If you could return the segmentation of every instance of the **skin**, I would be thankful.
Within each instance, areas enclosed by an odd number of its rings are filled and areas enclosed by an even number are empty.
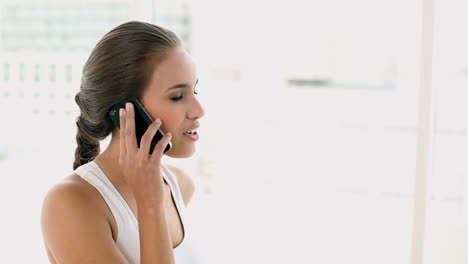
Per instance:
[[[195,65],[190,55],[180,46],[169,51],[167,56],[154,70],[149,84],[144,90],[141,103],[153,120],[157,118],[161,119],[160,128],[166,135],[170,131],[173,148],[164,154],[176,158],[186,158],[192,156],[196,149],[196,143],[185,137],[183,133],[199,125],[198,121],[204,114],[204,110],[196,96],[195,87],[198,79]],[[82,233],[88,232],[108,238],[108,243],[102,243],[93,246],[91,242],[83,238],[83,244],[87,244],[86,253],[95,250],[106,250],[109,259],[103,260],[92,259],[100,263],[126,263],[114,243],[118,234],[115,219],[98,191],[78,175],[72,173],[51,189],[45,198],[42,211],[42,227],[48,255],[51,263],[57,263],[53,251],[65,251],[61,242],[67,239],[62,230],[73,229],[83,225],[84,219],[89,220],[89,226],[84,226]],[[105,151],[100,154],[95,158],[95,162],[104,172],[128,204],[135,216],[138,215],[137,200],[119,165],[119,157],[121,150],[121,132],[117,127],[113,132],[111,141]],[[176,248],[183,240],[184,232],[174,203],[172,199],[169,186],[164,182],[164,201],[163,210],[172,247]],[[177,178],[186,206],[193,196],[194,186],[190,176],[176,167],[168,166]],[[65,224],[57,220],[57,212],[60,212],[59,218],[66,219]],[[181,88],[172,88],[179,84],[186,84]],[[49,249],[49,243],[53,245],[53,249]],[[174,101],[181,96],[180,100]]]
[[[145,90],[141,102],[143,106],[154,121],[158,117],[161,121],[161,130],[166,134],[170,132],[172,136],[171,140],[173,147],[165,155],[175,158],[186,158],[192,156],[196,149],[196,144],[185,137],[183,133],[199,125],[198,119],[204,116],[204,110],[197,98],[195,88],[198,79],[195,65],[190,55],[183,48],[177,48],[171,52],[167,59],[160,63],[153,73],[150,84]],[[96,163],[105,171],[106,175],[126,193],[130,191],[125,182],[121,170],[112,168],[118,168],[119,150],[120,139],[117,127],[108,148],[95,159]],[[171,88],[178,84],[187,84],[186,88]],[[172,167],[173,171],[184,174],[181,170]],[[176,101],[173,100],[181,96],[182,100]],[[129,200],[133,199],[129,196]],[[181,179],[185,181],[188,179]]]

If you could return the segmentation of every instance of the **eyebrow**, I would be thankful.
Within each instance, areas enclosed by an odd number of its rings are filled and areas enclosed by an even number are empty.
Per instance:
[[[181,83],[183,84],[178,84],[171,87],[166,90],[165,92],[167,92],[173,89],[182,88],[187,88],[191,86],[192,85],[185,83]],[[196,86],[199,80],[197,78],[197,82],[196,80],[195,84]]]

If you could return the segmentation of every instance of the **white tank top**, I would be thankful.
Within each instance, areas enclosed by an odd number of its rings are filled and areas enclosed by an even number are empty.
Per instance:
[[[93,160],[76,168],[74,172],[95,187],[100,193],[111,210],[116,222],[118,230],[118,235],[116,243],[118,247],[126,258],[129,264],[140,264],[140,249],[138,221],[128,205],[121,195],[104,173]],[[184,237],[181,243],[174,250],[175,260],[177,264],[200,264],[199,256],[196,253],[190,242],[188,226],[184,218],[185,206],[177,180],[170,170],[161,162],[161,170],[164,179],[170,187],[172,197],[175,202],[176,206],[182,225],[184,233]]]

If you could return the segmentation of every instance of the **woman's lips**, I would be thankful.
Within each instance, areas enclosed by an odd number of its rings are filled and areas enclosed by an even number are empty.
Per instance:
[[[184,132],[184,137],[193,141],[197,141],[199,138],[199,136],[198,132],[195,132],[191,134],[185,133]]]

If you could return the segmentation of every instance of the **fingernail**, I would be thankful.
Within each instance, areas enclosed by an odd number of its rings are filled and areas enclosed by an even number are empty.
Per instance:
[[[169,138],[172,137],[171,133],[169,132],[168,131],[167,135]]]
[[[124,114],[124,110],[125,109],[121,108],[119,110],[119,115],[122,116]]]
[[[126,110],[129,111],[131,106],[130,107],[130,103],[126,103],[125,107],[126,105]]]
[[[155,122],[158,123],[160,122],[160,118],[156,118]]]

